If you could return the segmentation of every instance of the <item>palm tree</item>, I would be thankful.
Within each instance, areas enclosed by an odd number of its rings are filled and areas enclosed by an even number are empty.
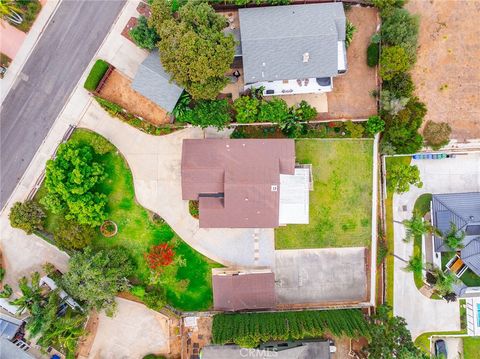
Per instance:
[[[455,250],[460,249],[464,247],[463,242],[463,241],[465,237],[465,232],[463,231],[459,231],[456,225],[452,222],[450,224],[450,230],[443,235],[443,239],[446,245],[447,244],[451,249]]]
[[[424,268],[422,259],[421,255],[417,254],[418,255],[411,256],[407,264],[404,268],[405,271],[412,272],[415,274],[421,274]]]
[[[34,272],[31,278],[31,284],[29,285],[27,277],[22,277],[19,281],[19,287],[22,293],[22,297],[16,299],[10,302],[11,304],[19,307],[17,314],[19,314],[26,310],[32,311],[32,308],[37,305],[44,301],[41,294],[41,289],[39,284],[40,280],[40,276],[38,272]]]
[[[443,272],[440,268],[436,267],[429,271],[435,279],[435,281],[433,285],[435,290],[439,295],[443,297],[448,295],[453,292],[453,285],[458,282],[458,278],[451,272]]]
[[[423,218],[419,212],[415,211],[411,219],[404,220],[402,223],[406,228],[406,236],[404,240],[405,242],[409,242],[414,239],[418,236],[422,236],[427,233],[431,233],[433,230],[433,228],[429,222],[423,220]]]
[[[19,24],[23,22],[23,19],[19,13],[21,10],[15,3],[14,1],[8,0],[0,0],[0,16],[3,20],[11,22],[18,25]]]

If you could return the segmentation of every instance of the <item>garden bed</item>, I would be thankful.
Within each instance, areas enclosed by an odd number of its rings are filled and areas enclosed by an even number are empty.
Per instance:
[[[148,99],[132,89],[131,84],[132,81],[115,69],[110,75],[103,86],[99,91],[99,96],[109,101],[117,104],[131,113],[144,119],[154,125],[157,126],[170,123],[170,118],[167,111],[157,105]]]
[[[15,1],[15,5],[22,11],[20,13],[24,19],[22,23],[18,25],[13,25],[20,30],[26,33],[30,30],[38,15],[42,8],[42,4],[37,0],[31,0],[31,1],[19,3],[18,1]]]
[[[369,246],[371,238],[372,186],[373,182],[372,174],[373,162],[373,141],[366,139],[336,140],[301,139],[296,141],[296,158],[299,163],[309,163],[313,165],[314,191],[310,192],[310,220],[308,225],[289,225],[275,229],[275,237],[276,249],[315,248],[346,247],[358,247]]]
[[[211,269],[218,265],[197,252],[180,239],[173,231],[168,224],[154,216],[136,202],[132,174],[126,162],[113,146],[105,155],[96,155],[95,160],[104,165],[108,176],[97,188],[98,192],[105,193],[108,197],[108,203],[107,216],[118,225],[118,233],[113,237],[105,238],[98,229],[95,236],[92,240],[92,248],[97,249],[115,247],[122,247],[129,253],[136,263],[136,271],[134,277],[130,279],[135,285],[146,287],[148,283],[150,271],[143,256],[151,246],[163,243],[168,243],[174,245],[176,255],[182,257],[185,261],[185,266],[176,263],[165,275],[164,282],[161,286],[166,290],[167,303],[181,310],[205,310],[210,308],[212,304]],[[90,145],[99,135],[86,130],[78,129],[73,133],[71,140]],[[48,232],[53,233],[58,225],[61,217],[52,213],[47,213],[45,228]],[[39,200],[46,195],[46,190],[43,184],[34,199]]]

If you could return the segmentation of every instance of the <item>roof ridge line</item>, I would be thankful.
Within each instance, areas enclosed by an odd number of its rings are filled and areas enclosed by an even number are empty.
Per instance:
[[[443,205],[441,206],[443,206],[455,216],[460,219],[464,222],[464,225],[458,228],[458,230],[462,229],[464,227],[468,224],[468,221],[456,212],[453,210],[448,206],[441,200],[437,197],[435,195],[435,199]]]

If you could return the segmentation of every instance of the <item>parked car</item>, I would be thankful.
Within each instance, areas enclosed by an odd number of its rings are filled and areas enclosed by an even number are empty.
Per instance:
[[[447,355],[447,350],[445,341],[441,339],[437,340],[436,340],[434,344],[435,352],[435,358],[440,359],[446,359],[448,354]]]

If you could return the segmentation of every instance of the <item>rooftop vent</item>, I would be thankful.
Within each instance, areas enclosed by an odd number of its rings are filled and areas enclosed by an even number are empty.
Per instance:
[[[271,188],[272,193],[273,192],[277,192],[278,190],[278,186],[276,185],[272,185]]]
[[[306,63],[309,61],[309,53],[307,52],[303,54],[303,62]]]

